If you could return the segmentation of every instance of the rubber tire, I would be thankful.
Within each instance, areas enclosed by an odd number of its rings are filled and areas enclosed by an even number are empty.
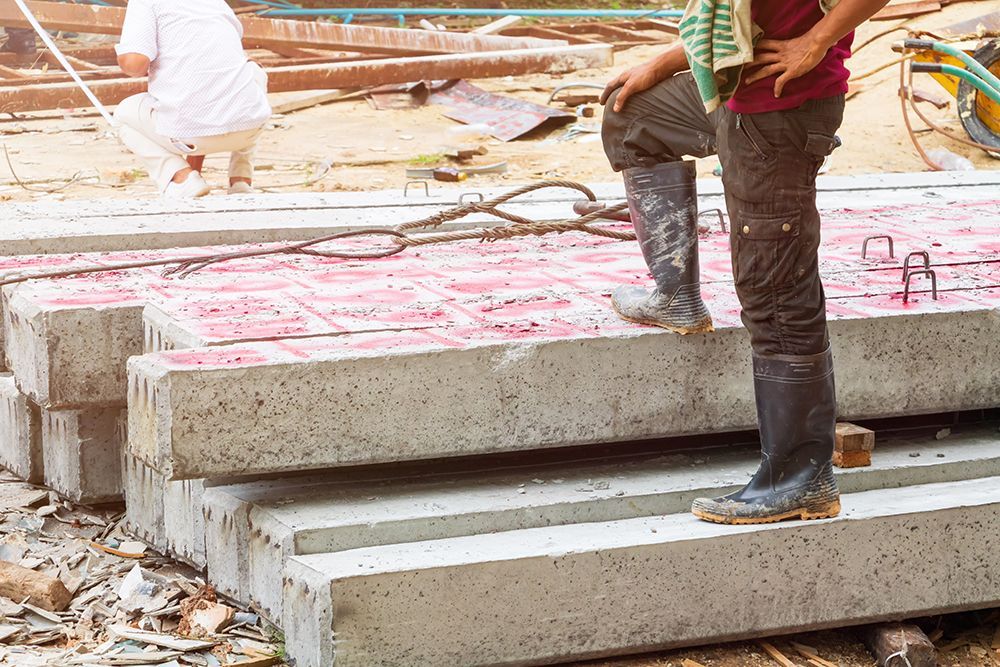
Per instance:
[[[979,117],[977,111],[977,102],[980,94],[978,90],[965,80],[960,80],[957,96],[957,106],[961,123],[971,139],[981,144],[998,148],[998,153],[988,152],[991,157],[1000,159],[1000,136],[989,128]],[[1000,61],[1000,39],[995,39],[988,42],[982,47],[973,53],[973,58],[992,71],[994,66]]]

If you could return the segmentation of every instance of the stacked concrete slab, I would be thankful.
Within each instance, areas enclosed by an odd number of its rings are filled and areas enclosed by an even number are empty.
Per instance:
[[[215,486],[204,491],[207,564],[215,585],[226,594],[245,601],[279,623],[282,618],[282,580],[274,576],[293,557],[505,531],[685,513],[695,497],[721,495],[741,486],[756,465],[756,451],[742,450],[631,458],[604,463],[574,461],[487,472],[411,475],[378,478],[378,472],[360,476],[355,472]],[[931,437],[881,441],[872,467],[838,471],[838,483],[845,494],[1000,475],[1000,437],[992,427],[958,433],[945,444]]]
[[[950,441],[905,441],[877,451],[873,468],[842,473],[846,514],[827,523],[730,530],[697,524],[685,512],[692,497],[737,488],[754,468],[754,452],[680,455],[601,462],[566,458],[560,448],[753,428],[748,346],[731,285],[727,236],[715,228],[701,239],[705,291],[719,331],[687,338],[624,323],[607,306],[616,284],[649,282],[635,246],[577,235],[431,247],[374,262],[280,256],[220,265],[180,281],[150,271],[24,284],[3,289],[4,344],[14,375],[11,400],[40,405],[37,422],[47,479],[73,498],[73,485],[96,489],[107,479],[88,481],[89,432],[129,415],[122,478],[130,530],[159,549],[201,568],[218,588],[283,625],[299,666],[406,664],[537,664],[946,609],[983,607],[998,596],[989,586],[972,589],[995,544],[971,539],[976,515],[987,531],[996,527],[998,498],[985,491],[1000,473],[993,430],[959,434]],[[842,413],[848,419],[1000,407],[1000,247],[994,243],[999,177],[970,174],[825,181],[823,272],[829,298]],[[845,590],[831,591],[829,607],[797,595],[795,585],[815,590],[816,567],[790,570],[774,595],[726,630],[713,622],[732,598],[732,586],[706,587],[703,612],[692,607],[701,574],[739,571],[741,558],[774,570],[789,552],[811,564],[819,555],[803,546],[823,539],[836,559],[830,578],[855,581],[850,545],[880,532],[891,541],[881,572],[900,573],[922,564],[922,556],[897,549],[907,529],[935,530],[949,522],[966,542],[930,545],[954,561],[941,594],[914,598],[844,599]],[[132,229],[131,249],[187,240],[237,242],[262,219],[292,199],[236,203],[198,202],[168,224],[163,205],[107,207],[111,228]],[[352,197],[300,200],[287,237],[313,236],[319,216],[344,215],[344,228],[422,217],[451,202],[435,196],[403,208],[396,193],[374,196],[364,218]],[[903,301],[903,255],[928,249],[940,284],[936,300],[918,278]],[[68,231],[51,222],[34,252],[51,252],[77,241],[97,250],[109,236]],[[577,194],[535,194],[516,211],[535,218],[561,217]],[[493,455],[541,451],[563,463],[496,471]],[[696,552],[706,554],[690,576],[646,583]],[[110,257],[20,257],[9,270]],[[867,258],[860,256],[865,236],[891,233],[896,256],[873,241]],[[630,621],[608,624],[609,599],[625,600]],[[111,432],[102,455],[121,454],[120,428]],[[717,184],[705,188],[704,209],[720,202]],[[223,220],[203,236],[198,228],[214,217]],[[130,256],[193,255],[188,249]],[[620,186],[607,186],[598,195],[620,198]],[[158,237],[143,225],[166,222]],[[58,217],[41,205],[29,215]]]
[[[1000,539],[1000,477],[916,486],[845,495],[841,517],[820,522],[733,527],[698,522],[690,513],[502,532],[291,558],[286,570],[285,617],[289,653],[302,665],[539,665],[703,643],[924,615],[932,611],[986,608],[1000,603],[1000,583],[994,575]]]

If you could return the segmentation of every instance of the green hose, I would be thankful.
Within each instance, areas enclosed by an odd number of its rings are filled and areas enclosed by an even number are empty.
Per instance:
[[[956,77],[966,81],[992,100],[1000,105],[1000,86],[993,88],[990,84],[966,69],[947,64],[925,63],[915,63],[911,66],[912,72],[939,73]]]
[[[904,47],[920,50],[931,50],[951,56],[961,61],[982,80],[995,90],[1000,91],[1000,79],[983,65],[960,49],[944,43],[928,40],[908,39],[903,41]],[[948,72],[942,72],[968,80],[966,77]],[[946,64],[942,67],[951,67]],[[952,67],[958,71],[962,71]]]

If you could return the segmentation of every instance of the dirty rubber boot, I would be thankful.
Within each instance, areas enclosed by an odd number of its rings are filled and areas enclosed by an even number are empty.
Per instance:
[[[818,519],[836,516],[840,511],[839,494],[832,467],[835,432],[836,404],[832,356],[829,349],[824,353],[807,356],[779,355],[754,357],[754,380],[762,448],[762,464],[748,485],[736,493],[718,499],[695,499],[691,510],[698,518],[716,523],[733,524],[771,523],[788,519]]]
[[[699,277],[697,217],[696,174],[693,160],[661,164],[651,168],[631,168],[624,171],[624,178],[631,219],[647,265],[656,283],[656,288],[652,292],[636,286],[621,286],[612,294],[612,304],[617,313],[627,321],[661,327],[682,334],[700,333],[713,331],[712,319],[701,297]]]

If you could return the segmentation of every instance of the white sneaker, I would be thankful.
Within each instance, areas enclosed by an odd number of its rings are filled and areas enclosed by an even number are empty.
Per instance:
[[[163,193],[163,197],[167,199],[181,199],[196,198],[204,196],[212,192],[210,187],[198,172],[192,172],[185,181],[179,183],[171,182]]]
[[[243,181],[237,181],[229,186],[228,194],[232,195],[255,194],[257,191],[249,184]]]

